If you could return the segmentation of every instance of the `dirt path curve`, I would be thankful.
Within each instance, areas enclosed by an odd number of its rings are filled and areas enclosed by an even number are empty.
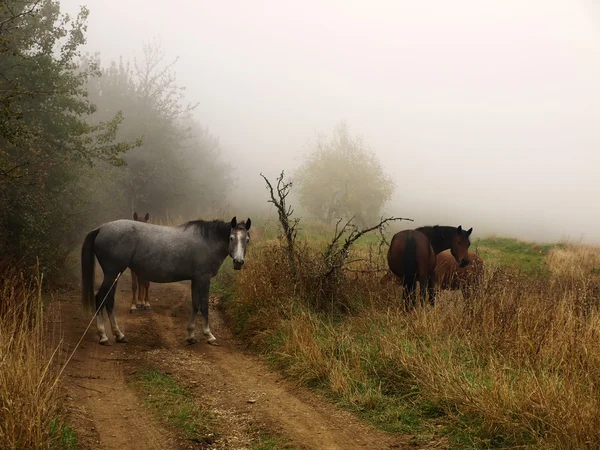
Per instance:
[[[199,444],[184,440],[173,431],[165,429],[150,415],[126,381],[136,368],[151,366],[171,374],[192,391],[197,401],[209,407],[218,417],[218,438],[210,448],[221,449],[251,449],[258,429],[289,437],[289,447],[319,450],[333,450],[409,448],[408,438],[390,435],[367,426],[348,413],[337,408],[308,390],[295,385],[268,368],[259,358],[244,354],[239,348],[211,303],[211,328],[219,343],[218,347],[208,345],[204,342],[191,346],[185,342],[185,329],[190,309],[189,282],[164,285],[151,284],[150,294],[153,310],[129,315],[130,279],[128,271],[119,282],[117,294],[117,321],[129,340],[129,344],[114,344],[108,347],[98,345],[93,323],[66,370],[63,384],[72,407],[72,419],[79,433],[83,448],[106,449],[162,449],[199,448]],[[90,320],[82,314],[78,294],[63,295],[58,303],[59,323],[68,346],[64,354],[70,353]]]

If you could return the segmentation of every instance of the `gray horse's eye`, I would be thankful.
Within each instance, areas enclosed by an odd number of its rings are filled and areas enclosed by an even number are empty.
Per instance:
[[[231,234],[229,240],[232,241],[234,240],[233,234],[232,236]]]
[[[248,235],[246,238],[246,242],[249,242],[250,238]]]

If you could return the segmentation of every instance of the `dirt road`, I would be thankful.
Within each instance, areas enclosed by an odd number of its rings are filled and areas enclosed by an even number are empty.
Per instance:
[[[186,343],[186,325],[190,309],[189,282],[164,285],[151,284],[150,293],[153,310],[132,314],[128,312],[131,293],[130,275],[128,271],[119,282],[116,301],[119,325],[129,340],[128,344],[117,344],[107,347],[98,345],[93,323],[65,371],[63,385],[71,411],[71,419],[78,433],[81,448],[106,449],[177,449],[200,448],[202,444],[187,441],[174,430],[165,428],[151,415],[127,381],[136,369],[150,366],[171,374],[192,392],[196,401],[205,405],[218,417],[218,436],[210,449],[251,449],[256,443],[257,429],[289,438],[286,447],[307,449],[332,450],[408,448],[408,438],[389,435],[365,425],[349,413],[337,408],[308,390],[295,385],[267,367],[259,358],[243,353],[214,309],[215,298],[211,299],[211,328],[220,345],[212,347],[203,341],[191,346]],[[82,313],[78,293],[62,295],[55,304],[57,326],[66,343],[64,355],[69,355],[82,335],[90,319]]]

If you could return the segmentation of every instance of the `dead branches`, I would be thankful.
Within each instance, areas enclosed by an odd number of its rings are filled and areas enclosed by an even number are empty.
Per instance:
[[[343,219],[339,219],[336,225],[334,236],[331,242],[325,252],[324,257],[327,269],[324,276],[328,278],[335,274],[347,264],[349,263],[348,259],[350,247],[362,236],[373,231],[378,230],[384,240],[383,231],[389,223],[401,220],[412,221],[414,219],[393,217],[381,218],[380,222],[373,226],[361,229],[353,223],[354,216],[347,221],[341,229],[339,227]],[[346,235],[343,245],[340,243],[344,235]]]
[[[292,182],[284,182],[284,172],[283,170],[277,180],[276,190],[271,183],[261,172],[260,175],[266,182],[271,199],[267,201],[271,203],[277,208],[279,221],[284,233],[287,244],[287,251],[291,269],[294,279],[296,275],[295,250],[295,241],[299,219],[297,218],[292,218],[294,211],[291,207],[286,204],[286,199],[290,192],[292,187]]]

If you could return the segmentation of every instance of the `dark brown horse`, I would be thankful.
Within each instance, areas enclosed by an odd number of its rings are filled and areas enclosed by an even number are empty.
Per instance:
[[[420,283],[421,303],[425,301],[427,293],[429,291],[429,301],[432,307],[435,303],[436,263],[436,255],[449,248],[457,263],[462,267],[466,266],[469,262],[468,249],[470,245],[469,237],[472,232],[472,228],[467,231],[463,230],[461,225],[457,228],[453,227],[436,225],[417,228],[416,230],[406,230],[396,233],[392,239],[387,257],[390,271],[400,278],[404,287],[405,307],[408,312],[411,300],[414,307],[417,300],[414,298],[416,281]]]
[[[138,310],[150,310],[152,309],[149,302],[149,281],[141,278],[132,271],[131,270],[132,288],[132,303],[130,307],[130,314]],[[133,213],[133,219],[140,222],[147,223],[149,219],[149,214],[147,212],[143,218],[139,218],[136,211]],[[136,301],[136,292],[137,294],[137,301]]]
[[[463,230],[462,226],[456,227],[434,225],[436,226],[428,226],[420,227],[416,229],[427,236],[436,255],[445,250],[450,249],[453,256],[460,267],[464,267],[469,264],[469,254],[468,250],[470,246],[470,238],[473,228],[471,228],[467,231]]]
[[[435,265],[436,261],[435,254],[427,236],[420,232],[415,230],[405,230],[395,234],[392,239],[387,255],[388,264],[389,270],[400,279],[404,289],[404,297],[405,309],[409,311],[411,301],[414,308],[416,304],[415,291],[417,278],[420,284],[421,296],[421,302],[424,302],[428,289],[430,296],[430,302],[433,303],[435,282]]]
[[[440,289],[456,290],[460,289],[465,300],[469,300],[477,291],[480,288],[483,281],[484,269],[484,264],[482,259],[476,253],[470,252],[468,254],[470,263],[467,266],[460,268],[453,256],[450,252],[442,252],[437,255],[436,270],[436,274],[437,284]]]

